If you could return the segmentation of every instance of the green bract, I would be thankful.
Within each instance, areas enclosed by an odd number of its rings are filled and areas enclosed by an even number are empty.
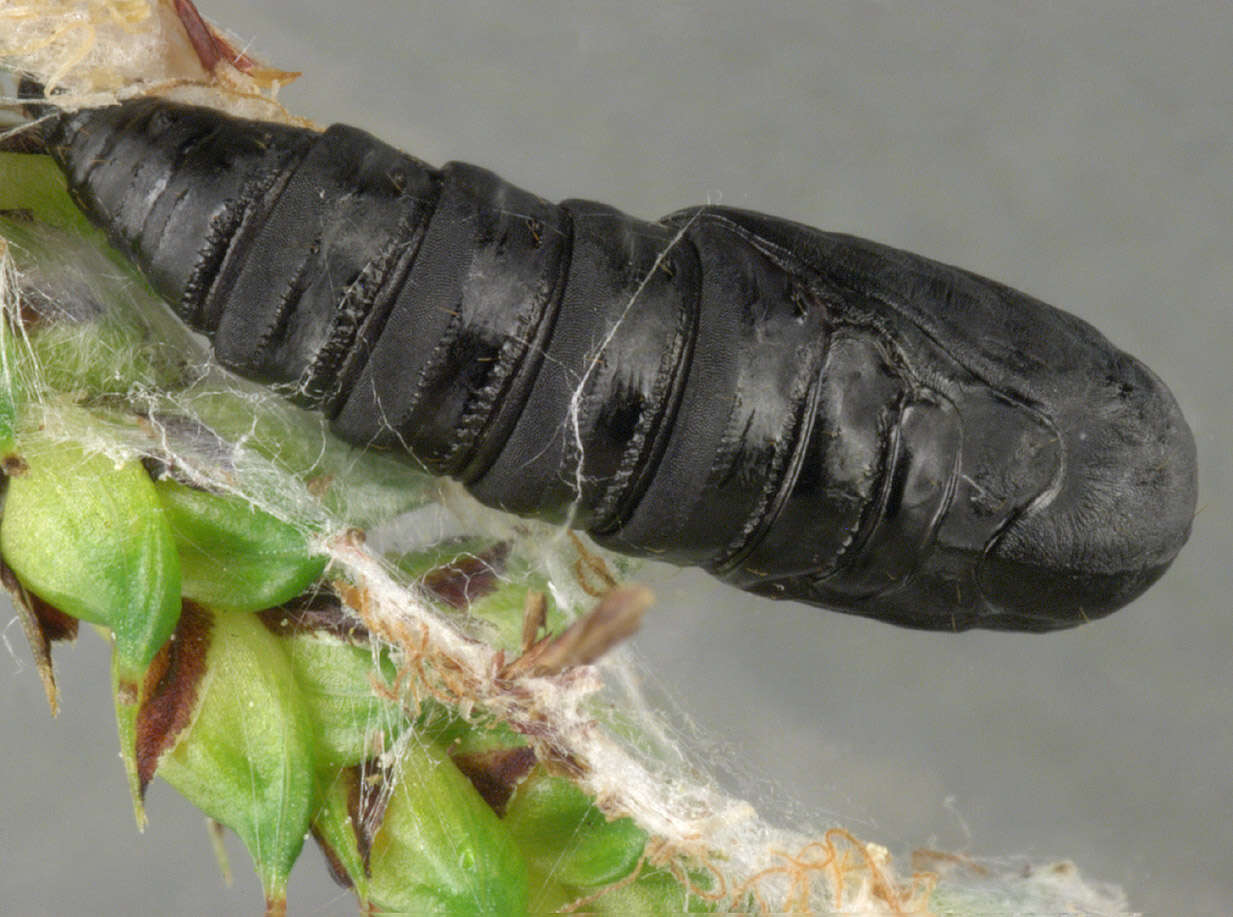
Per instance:
[[[392,682],[393,673],[384,655],[375,656],[372,650],[351,645],[328,634],[307,632],[288,634],[279,640],[287,654],[305,705],[315,723],[317,748],[321,767],[335,769],[356,765],[390,748],[406,725],[406,718],[399,705],[374,693],[374,678]],[[378,668],[378,657],[384,665]]]
[[[443,752],[412,737],[399,755],[398,777],[370,850],[370,893],[374,901],[387,910],[413,914],[494,915],[512,917],[527,912],[527,867],[504,825],[475,789]]]
[[[289,664],[278,642],[254,616],[214,613],[191,723],[172,750],[160,759],[157,773],[198,808],[238,834],[252,856],[269,901],[284,899],[287,878],[308,833],[315,806],[315,762],[314,731]]]
[[[256,611],[276,606],[300,594],[320,576],[327,560],[323,554],[313,554],[303,532],[267,514],[240,497],[218,495],[189,487],[166,478],[155,485],[164,507],[179,552],[183,597],[223,611]]]
[[[0,551],[26,588],[66,614],[106,627],[114,634],[116,655],[122,669],[134,673],[146,666],[174,629],[180,610],[180,571],[170,527],[155,488],[140,463],[132,460],[118,463],[104,455],[88,453],[71,442],[33,441],[33,437],[22,442],[26,470],[10,479],[0,529]]]
[[[582,888],[602,887],[624,878],[636,867],[646,844],[647,835],[628,818],[610,821],[594,805],[591,799],[567,780],[536,771],[518,787],[509,803],[504,820],[533,867],[544,876],[562,884]]]

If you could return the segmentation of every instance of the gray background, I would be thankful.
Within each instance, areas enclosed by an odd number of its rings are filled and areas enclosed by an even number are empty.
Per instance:
[[[736,595],[687,573],[659,580],[661,600],[637,640],[655,680],[691,714],[717,755],[735,764],[726,778],[768,810],[822,824],[837,820],[873,840],[945,847],[1007,858],[1072,856],[1087,875],[1122,884],[1135,908],[1154,914],[1225,914],[1233,907],[1233,638],[1230,500],[1233,313],[1233,8],[1223,0],[1153,4],[805,2],[382,2],[202,0],[203,10],[282,66],[306,72],[284,97],[300,114],[356,123],[432,162],[472,160],[548,197],[591,196],[649,218],[710,198],[873,237],[999,278],[1087,318],[1169,381],[1195,429],[1201,455],[1201,506],[1191,543],[1162,583],[1127,611],[1080,630],[1042,637],[987,634],[932,635]],[[147,834],[134,833],[115,743],[102,644],[91,635],[56,653],[66,710],[51,722],[17,624],[3,631],[14,652],[0,655],[0,909],[17,914],[254,912],[260,899],[240,847],[232,846],[237,887],[221,888],[198,817],[163,786],[153,788]],[[350,913],[311,850],[291,887],[293,914]]]

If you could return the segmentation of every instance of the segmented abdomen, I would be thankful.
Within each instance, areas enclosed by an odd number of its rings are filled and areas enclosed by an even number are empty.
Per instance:
[[[983,278],[890,248],[735,209],[699,207],[651,224],[588,200],[551,204],[477,167],[455,162],[436,170],[354,128],[335,126],[321,134],[148,99],[61,117],[47,139],[82,207],[139,266],[188,323],[211,336],[219,362],[326,413],[338,434],[355,443],[404,450],[434,473],[453,476],[489,506],[581,527],[615,550],[703,567],[746,589],[921,627],[1049,629],[1112,611],[1159,577],[1186,538],[1194,496],[1193,441],[1169,394],[1147,371],[1077,319]],[[1075,534],[1074,520],[1106,514],[1112,534]],[[1110,482],[1133,479],[1132,499],[1110,497]],[[1145,474],[1171,460],[1177,469],[1148,482]]]

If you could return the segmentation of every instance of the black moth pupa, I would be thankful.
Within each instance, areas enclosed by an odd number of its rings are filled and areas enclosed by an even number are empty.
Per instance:
[[[432,168],[355,128],[335,125],[322,134],[150,98],[58,116],[43,135],[80,205],[192,326],[210,336],[219,362],[327,415],[338,435],[351,442],[404,451],[434,473],[455,477],[480,501],[513,513],[570,523],[614,551],[701,567],[741,589],[919,628],[1047,631],[1105,615],[1135,598],[1163,573],[1188,537],[1196,496],[1195,442],[1173,398],[1155,375],[1074,316],[980,276],[879,244],[742,210],[707,206],[648,222],[590,201],[546,202],[471,164]]]

